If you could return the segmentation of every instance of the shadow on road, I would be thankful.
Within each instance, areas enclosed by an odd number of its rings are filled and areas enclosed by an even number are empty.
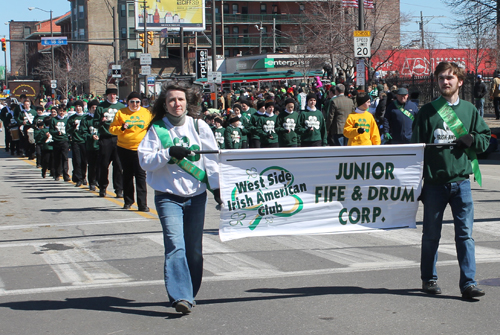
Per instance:
[[[69,298],[62,300],[29,300],[25,301],[1,303],[0,307],[9,308],[14,310],[31,311],[45,311],[70,309],[81,310],[89,310],[111,312],[115,312],[153,317],[158,317],[177,318],[182,316],[181,314],[139,309],[150,307],[168,307],[169,303],[161,302],[155,302],[145,303],[127,299],[108,296],[101,297]]]

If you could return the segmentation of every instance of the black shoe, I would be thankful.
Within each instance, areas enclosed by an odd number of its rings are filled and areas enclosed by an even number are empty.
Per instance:
[[[423,292],[430,294],[441,294],[442,292],[436,281],[430,281],[426,282],[423,282],[422,287]]]
[[[131,208],[131,205],[129,204],[124,204],[123,209],[127,209],[127,210]]]
[[[123,198],[123,191],[116,191],[116,198]]]
[[[64,178],[65,183],[66,182],[70,182],[72,180],[69,178]]]
[[[54,177],[55,182],[56,181],[59,181],[60,179],[60,177],[58,176],[56,177]]]
[[[82,186],[82,182],[80,181],[78,181],[75,185],[75,187],[81,187]]]
[[[104,190],[105,191],[100,191],[99,193],[99,197],[106,197],[106,191]]]
[[[189,302],[182,300],[178,302],[177,302],[175,306],[175,310],[185,315],[191,313],[191,305]]]
[[[462,292],[462,298],[467,299],[471,299],[483,296],[485,295],[485,292],[481,289],[476,286],[476,285],[472,285],[468,287]]]
[[[96,191],[96,186],[94,185],[90,185],[89,188],[90,191]]]
[[[41,168],[41,165],[36,165],[36,168]]]
[[[42,171],[42,175],[41,173],[42,178],[46,178],[46,172]]]
[[[82,183],[84,186],[88,185],[87,181],[85,178]]]
[[[147,207],[140,207],[138,210],[142,212],[150,212],[150,211],[149,207],[145,206]]]

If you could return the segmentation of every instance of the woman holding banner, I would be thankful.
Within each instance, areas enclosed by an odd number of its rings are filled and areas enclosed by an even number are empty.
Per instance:
[[[177,312],[188,315],[195,303],[194,299],[201,285],[203,268],[202,247],[202,240],[206,201],[207,201],[206,188],[213,190],[215,200],[221,205],[219,186],[219,173],[218,160],[215,154],[200,155],[192,152],[198,150],[219,150],[210,127],[204,121],[197,119],[200,112],[201,95],[192,88],[179,83],[167,84],[163,86],[160,94],[154,105],[152,112],[153,116],[146,135],[138,148],[140,164],[147,173],[147,182],[155,191],[155,204],[163,230],[165,253],[165,283],[170,302]]]

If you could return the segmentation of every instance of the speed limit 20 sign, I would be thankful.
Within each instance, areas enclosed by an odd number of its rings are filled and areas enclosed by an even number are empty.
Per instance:
[[[370,48],[371,40],[371,36],[370,31],[354,31],[354,48],[355,56],[356,58],[360,58],[371,57],[371,46]]]

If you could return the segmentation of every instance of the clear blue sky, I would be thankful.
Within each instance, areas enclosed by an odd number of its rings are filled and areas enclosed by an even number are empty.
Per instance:
[[[425,29],[436,33],[436,38],[442,43],[443,48],[450,47],[456,47],[457,44],[455,34],[447,32],[442,28],[441,24],[452,21],[453,18],[444,4],[439,0],[420,0],[416,1],[410,0],[401,0],[401,11],[413,15],[411,22],[406,26],[401,27],[402,32],[410,32],[418,39],[419,25],[415,22],[420,20],[420,11],[423,11],[424,22],[430,21],[425,25]],[[0,10],[0,36],[8,36],[8,25],[3,24],[9,20],[22,21],[39,21],[50,18],[50,14],[39,10],[28,11],[28,7],[38,7],[48,11],[52,10],[54,17],[60,16],[70,10],[70,3],[66,0],[2,0],[2,10]],[[4,55],[0,55],[0,65],[4,65]]]

